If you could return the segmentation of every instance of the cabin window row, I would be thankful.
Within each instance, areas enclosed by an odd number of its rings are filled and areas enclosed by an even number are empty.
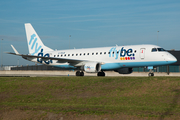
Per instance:
[[[90,53],[85,54],[87,53],[78,53],[80,54],[76,53],[78,54],[71,54],[71,57],[72,56],[76,56],[80,55],[78,56],[86,55],[90,55]],[[66,56],[64,57],[69,56],[70,56],[70,54],[64,54],[62,55],[57,55],[57,57],[61,57]],[[98,55],[98,51],[97,53],[96,51],[96,53],[92,53],[92,55]],[[109,54],[111,53],[109,52],[104,52],[104,54],[104,55],[108,53]],[[102,55],[103,53],[103,52],[100,52],[99,54]],[[115,52],[112,52],[113,55]],[[120,51],[116,52],[119,53],[119,52]],[[53,56],[56,57],[56,55]]]
[[[78,56],[78,52],[77,54],[67,54],[57,55],[57,57],[63,57],[64,55],[64,57],[72,55],[70,56]],[[87,53],[79,53],[79,56],[86,55],[90,55],[90,53],[85,54]],[[96,53],[92,53],[92,55],[98,55],[98,51],[97,53],[96,51]],[[110,54],[110,52],[104,52],[104,54],[105,56],[106,53]],[[103,52],[100,52],[99,54],[102,55],[103,53]],[[119,54],[119,51],[117,51],[117,54]],[[121,51],[122,54],[124,51]],[[128,52],[131,53],[132,53],[132,51]],[[112,52],[113,55],[115,52]],[[56,57],[56,55],[53,56]],[[127,51],[126,50],[126,52],[127,52]],[[136,52],[136,51],[135,50],[135,52]]]

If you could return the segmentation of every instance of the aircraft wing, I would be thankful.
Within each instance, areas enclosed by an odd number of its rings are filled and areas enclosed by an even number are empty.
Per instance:
[[[8,54],[17,55],[18,56],[22,56],[24,58],[42,58],[44,60],[58,60],[58,62],[63,63],[61,62],[75,63],[83,62],[87,61],[88,63],[88,60],[82,60],[72,59],[62,58],[48,57],[38,56],[30,55],[18,54],[9,52],[5,52]]]

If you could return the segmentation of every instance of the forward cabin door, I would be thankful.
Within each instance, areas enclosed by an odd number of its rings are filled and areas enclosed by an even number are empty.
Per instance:
[[[145,58],[145,48],[141,48],[140,51],[140,58],[143,59]]]

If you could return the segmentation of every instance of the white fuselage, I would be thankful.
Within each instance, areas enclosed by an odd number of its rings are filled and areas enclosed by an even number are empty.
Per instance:
[[[63,50],[59,50],[51,52],[51,51],[42,54],[44,55],[48,53],[50,57],[76,60],[80,60],[83,61],[77,64],[70,64],[67,62],[59,62],[58,60],[54,60],[47,62],[47,60],[41,60],[41,64],[53,65],[53,66],[66,68],[75,66],[80,66],[84,64],[89,61],[94,62],[101,63],[101,69],[104,70],[113,70],[118,69],[124,67],[131,67],[150,66],[156,66],[169,64],[173,63],[177,61],[175,57],[166,51],[160,50],[159,52],[160,47],[155,45],[132,45],[128,46],[123,46],[105,47],[95,48],[77,49]],[[31,60],[34,62],[38,62],[36,57],[36,59]],[[152,51],[153,48],[157,50],[158,51]]]

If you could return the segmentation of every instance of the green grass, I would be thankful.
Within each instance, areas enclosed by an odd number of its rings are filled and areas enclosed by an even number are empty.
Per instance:
[[[180,77],[0,77],[0,103],[1,111],[5,110],[8,108],[12,109],[31,110],[41,110],[58,113],[59,112],[63,113],[67,113],[72,112],[78,114],[94,114],[99,115],[112,114],[121,114],[132,115],[146,117],[151,117],[155,118],[160,117],[179,117],[180,109]]]

